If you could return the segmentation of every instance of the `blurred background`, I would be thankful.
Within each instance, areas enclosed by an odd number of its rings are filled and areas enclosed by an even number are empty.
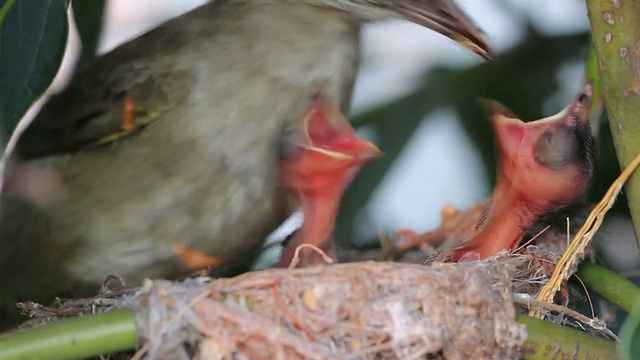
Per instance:
[[[446,38],[407,22],[394,21],[370,25],[364,28],[361,72],[356,85],[351,118],[361,133],[375,141],[387,156],[365,168],[351,186],[344,199],[336,235],[338,241],[350,240],[360,246],[375,244],[379,236],[403,228],[424,232],[439,226],[441,209],[448,204],[463,209],[489,196],[495,179],[495,155],[490,127],[485,116],[474,100],[481,95],[500,101],[525,120],[534,120],[560,111],[579,89],[584,79],[586,53],[590,42],[586,7],[583,0],[545,0],[531,1],[509,0],[457,0],[484,32],[497,57],[488,64]],[[145,1],[109,0],[99,47],[100,54],[168,19],[202,4],[205,0],[165,0]],[[622,271],[640,268],[640,260],[625,202],[622,196],[599,234],[598,245],[608,266]],[[595,181],[586,201],[597,202],[619,173],[604,113],[592,123],[598,132],[599,161]],[[60,87],[67,80],[73,65],[74,51],[70,51],[66,64],[56,83]],[[295,217],[275,238],[285,235],[300,219]],[[73,35],[70,48],[77,47],[77,34]]]

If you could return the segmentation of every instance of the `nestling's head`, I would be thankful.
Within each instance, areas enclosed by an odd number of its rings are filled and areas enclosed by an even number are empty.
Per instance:
[[[526,123],[519,119],[499,103],[487,100],[482,101],[490,112],[498,149],[498,176],[497,183],[487,215],[475,236],[460,246],[441,255],[442,259],[449,257],[456,262],[486,258],[495,254],[504,249],[512,250],[518,244],[525,232],[535,223],[544,217],[577,202],[587,189],[593,173],[595,153],[592,134],[588,121],[588,113],[592,95],[592,85],[586,85],[578,96],[561,113],[542,119]]]
[[[323,93],[319,92],[312,100],[312,104],[303,115],[300,123],[294,130],[283,137],[280,146],[280,162],[283,179],[286,187],[304,192],[325,191],[333,187],[338,193],[346,187],[361,166],[382,154],[374,144],[358,136],[345,117],[330,104]]]
[[[595,151],[593,138],[588,120],[588,115],[592,94],[592,86],[587,84],[578,96],[562,111],[555,115],[539,120],[526,123],[514,116],[510,111],[496,103],[488,103],[492,113],[492,120],[497,139],[501,176],[531,201],[543,207],[562,207],[573,203],[583,194],[590,182],[594,166]]]

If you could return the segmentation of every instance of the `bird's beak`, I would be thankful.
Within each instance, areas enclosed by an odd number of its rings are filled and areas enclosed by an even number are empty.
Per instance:
[[[580,141],[588,153],[593,152],[588,120],[589,111],[592,95],[592,85],[587,83],[573,101],[564,109],[558,113],[542,119],[525,123],[516,116],[506,107],[492,100],[481,99],[480,102],[490,116],[500,152],[505,155],[518,153],[523,142],[525,138],[529,144],[525,145],[534,149],[534,156],[544,164],[547,157],[555,157],[566,153],[575,141]],[[552,131],[556,129],[552,142],[544,142],[541,138],[545,132]],[[575,130],[569,132],[557,131],[558,127],[567,127]],[[540,142],[547,145],[552,144],[554,146],[541,146]],[[576,138],[576,133],[581,135]]]
[[[350,159],[360,162],[367,162],[382,157],[383,154],[376,145],[371,142],[357,136],[354,134],[354,135],[342,140],[337,148],[329,150],[314,146],[306,146],[307,150],[322,154],[332,159],[338,160],[345,159],[343,160]]]
[[[503,155],[516,153],[525,135],[527,128],[527,124],[514,115],[510,110],[501,104],[495,101],[487,99],[480,99],[480,103],[484,108],[486,113],[490,115],[490,119],[494,132],[499,152]]]
[[[414,0],[410,1],[387,1],[387,6],[405,17],[409,20],[433,30],[453,40],[487,60],[492,59],[491,51],[480,30],[473,23],[469,17],[451,0]]]
[[[312,108],[308,111],[303,120],[304,133],[306,140],[306,144],[300,144],[309,151],[324,155],[327,159],[342,160],[350,159],[350,160],[364,163],[383,156],[383,154],[375,144],[363,138],[359,137],[350,124],[348,119],[331,105],[323,94],[319,94]]]
[[[358,135],[351,126],[348,120],[330,104],[322,92],[314,98],[310,107],[303,115],[297,132],[293,132],[289,138],[283,138],[281,142],[280,165],[285,185],[290,188],[304,188],[308,190],[321,187],[322,192],[326,190],[327,181],[331,179],[331,187],[338,189],[344,189],[363,165],[384,155],[376,145]]]
[[[351,152],[356,155],[359,160],[364,161],[368,161],[376,159],[383,157],[383,154],[376,145],[371,142],[358,137],[354,141],[354,142],[351,146]]]

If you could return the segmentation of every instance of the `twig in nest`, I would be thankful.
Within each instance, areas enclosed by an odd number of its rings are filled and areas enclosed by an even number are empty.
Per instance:
[[[279,282],[273,284],[273,293],[275,301],[279,309],[283,311],[287,317],[288,317],[292,320],[295,327],[300,330],[304,332],[311,341],[316,342],[316,337],[307,328],[302,325],[300,320],[294,313],[289,310],[283,302],[277,289]]]
[[[511,252],[516,253],[534,241],[540,236],[547,230],[550,228],[550,225],[548,225],[540,231],[530,239],[524,243],[514,250]]]
[[[109,274],[104,280],[99,290],[99,295],[105,295],[111,293],[115,289],[120,289],[125,287],[126,285],[124,280],[121,276],[117,275],[113,275]],[[112,285],[113,282],[117,285]]]
[[[328,256],[325,252],[318,247],[312,244],[307,243],[303,243],[297,247],[295,251],[294,256],[288,268],[291,269],[296,267],[300,261],[299,254],[300,250],[304,248],[309,248],[316,252],[322,256],[324,261],[328,264],[333,264],[334,260]]]
[[[130,360],[140,360],[146,353],[150,349],[153,344],[160,340],[163,335],[168,332],[171,327],[185,314],[189,311],[198,303],[204,299],[212,294],[212,290],[206,290],[196,297],[186,306],[177,313],[174,318],[169,321],[166,325],[159,333],[157,337],[146,342],[134,355]]]
[[[536,307],[540,309],[562,313],[571,317],[572,317],[580,322],[585,324],[596,330],[601,332],[615,341],[620,342],[620,338],[606,327],[606,323],[596,318],[591,318],[574,310],[558,304],[550,303],[536,299],[527,294],[518,293],[520,294],[513,294],[514,302],[520,304],[525,305],[529,308]]]
[[[558,262],[551,277],[548,282],[541,290],[537,297],[538,300],[545,302],[552,303],[554,298],[562,283],[568,279],[574,272],[578,263],[584,255],[585,250],[602,224],[604,217],[613,205],[624,184],[635,170],[640,164],[640,154],[638,154],[613,183],[599,203],[594,208],[589,215],[584,224],[575,236]],[[530,310],[529,316],[541,318],[544,316],[537,310]]]

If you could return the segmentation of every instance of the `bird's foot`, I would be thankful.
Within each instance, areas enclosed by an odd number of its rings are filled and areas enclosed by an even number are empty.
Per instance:
[[[174,255],[182,262],[184,266],[190,270],[197,270],[207,268],[218,268],[223,262],[221,258],[213,257],[201,252],[181,245],[175,244],[171,244],[171,250]]]

